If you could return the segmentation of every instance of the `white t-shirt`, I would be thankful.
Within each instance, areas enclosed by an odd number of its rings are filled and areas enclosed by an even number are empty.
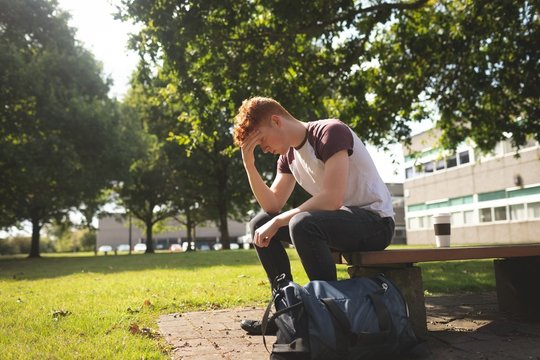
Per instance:
[[[331,156],[340,151],[347,150],[349,155],[349,171],[347,187],[344,200],[344,206],[358,206],[376,212],[382,217],[394,217],[391,196],[388,189],[380,177],[374,164],[365,146],[352,129],[342,122],[336,119],[308,122],[307,136],[306,140],[298,149],[291,147],[287,153],[279,157],[277,163],[277,172],[292,174],[298,183],[312,196],[320,192],[323,181],[325,163]]]

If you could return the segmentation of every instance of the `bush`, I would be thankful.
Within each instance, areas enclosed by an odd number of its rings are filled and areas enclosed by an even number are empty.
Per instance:
[[[0,239],[0,255],[29,254],[31,245],[31,238],[22,236],[15,236],[15,237],[3,239]],[[40,242],[40,252],[55,252],[54,244],[50,239],[41,237]]]
[[[13,255],[18,253],[19,249],[14,247],[13,245],[10,241],[9,239],[0,239],[0,255]]]
[[[17,249],[17,253],[28,253],[30,252],[31,244],[31,239],[30,237],[20,236],[15,236],[10,239],[10,243],[13,244],[14,248]]]
[[[81,250],[84,251],[94,251],[96,244],[96,232],[94,231],[90,231],[86,230],[81,234],[80,238],[80,242]]]

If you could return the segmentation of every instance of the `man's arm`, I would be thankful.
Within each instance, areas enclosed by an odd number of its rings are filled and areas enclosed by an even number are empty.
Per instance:
[[[257,201],[263,210],[268,213],[278,213],[283,207],[293,190],[296,182],[294,178],[291,174],[286,174],[278,173],[271,187],[268,187],[257,170],[255,164],[254,153],[255,147],[260,143],[260,133],[256,130],[246,141],[241,148],[242,152],[243,160],[251,189]]]
[[[256,245],[265,247],[280,227],[288,225],[291,218],[300,212],[314,210],[337,210],[343,205],[343,201],[347,188],[349,165],[348,154],[347,150],[342,150],[333,155],[326,161],[321,192],[312,197],[298,207],[285,212],[275,217],[257,230],[254,236],[254,241]]]

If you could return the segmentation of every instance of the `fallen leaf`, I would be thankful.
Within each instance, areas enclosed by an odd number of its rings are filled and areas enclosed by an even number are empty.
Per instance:
[[[140,334],[139,335],[151,338],[155,338],[159,336],[154,330],[145,327],[141,328],[136,323],[132,323],[129,328],[130,333],[134,335]]]
[[[140,329],[138,325],[134,323],[132,323],[129,328],[130,333],[134,334],[138,334],[140,331]]]
[[[65,317],[71,314],[71,312],[66,310],[61,309],[59,310],[53,310],[52,315],[52,316],[54,320],[58,320],[61,317]]]

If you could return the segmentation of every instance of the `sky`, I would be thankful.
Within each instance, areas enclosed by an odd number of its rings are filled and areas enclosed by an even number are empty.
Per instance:
[[[121,99],[129,87],[129,77],[136,67],[138,58],[134,51],[127,50],[127,43],[130,33],[136,32],[136,26],[114,19],[113,15],[115,11],[114,0],[58,0],[60,8],[70,13],[72,18],[69,25],[77,30],[76,36],[86,49],[90,50],[103,65],[104,74],[112,78],[114,82],[109,95]],[[392,147],[393,159],[386,153],[368,145],[368,149],[384,182],[404,182],[404,171],[401,164],[403,156],[400,144]],[[397,164],[392,164],[392,159],[397,160]]]
[[[119,2],[108,0],[57,0],[60,8],[71,14],[70,26],[76,30],[76,37],[86,49],[92,52],[95,58],[103,64],[104,75],[113,79],[110,96],[121,99],[129,87],[129,79],[138,62],[138,56],[134,51],[128,50],[127,45],[130,33],[135,33],[137,29],[134,25],[114,19],[115,8],[113,4]]]

